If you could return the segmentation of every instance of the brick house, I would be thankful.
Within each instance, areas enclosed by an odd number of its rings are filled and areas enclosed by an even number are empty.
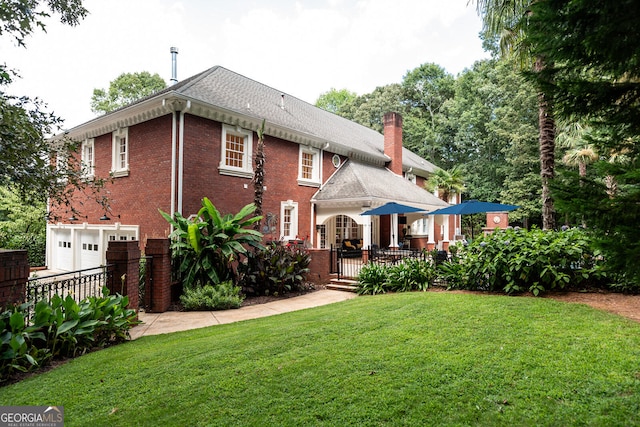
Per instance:
[[[114,177],[101,193],[108,198],[108,208],[102,206],[85,194],[76,194],[71,202],[81,214],[77,218],[61,207],[49,207],[61,219],[47,224],[47,266],[52,269],[69,270],[93,267],[104,263],[106,246],[110,240],[140,240],[169,236],[170,227],[157,210],[188,216],[198,211],[202,197],[208,197],[222,213],[235,213],[253,200],[253,164],[258,130],[265,119],[265,188],[263,206],[265,240],[304,239],[310,247],[325,248],[341,243],[343,238],[360,238],[366,245],[389,246],[389,218],[360,215],[364,210],[394,201],[431,211],[448,205],[421,187],[435,166],[402,147],[402,118],[394,113],[386,114],[384,135],[221,67],[214,67],[123,108],[96,118],[68,131],[69,136],[82,142],[81,155],[88,177]],[[412,235],[413,247],[445,246],[458,231],[449,217],[425,216],[420,213],[407,216],[397,231]]]

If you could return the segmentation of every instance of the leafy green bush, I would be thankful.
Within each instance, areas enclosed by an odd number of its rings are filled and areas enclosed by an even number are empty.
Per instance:
[[[305,277],[309,270],[308,266],[311,260],[309,254],[303,250],[274,244],[270,244],[261,251],[247,253],[246,262],[240,263],[238,267],[239,276],[239,282],[245,293],[259,295],[276,295],[301,290],[305,282]]]
[[[530,231],[511,229],[496,231],[486,236],[477,238],[472,244],[459,250],[458,259],[440,270],[448,281],[450,287],[458,288],[504,292],[508,294],[529,291],[535,295],[551,290],[578,289],[588,287],[601,287],[605,282],[604,261],[599,252],[595,250],[584,232],[579,229],[571,229],[557,232],[534,229]]]
[[[372,295],[389,292],[408,292],[418,290],[425,291],[432,285],[436,275],[436,270],[434,264],[427,260],[411,258],[406,258],[394,265],[384,265],[376,263],[368,263],[363,265],[358,275],[357,293],[361,295]]]
[[[124,341],[129,337],[129,329],[138,323],[135,310],[127,309],[128,298],[120,295],[108,295],[108,291],[105,287],[104,296],[87,298],[78,303],[69,295],[64,299],[55,294],[50,301],[40,300],[37,304],[27,303],[17,305],[0,313],[0,377],[4,378],[13,372],[25,372],[46,364],[50,359],[72,357],[83,354],[92,349],[103,347]]]
[[[425,291],[432,285],[435,277],[435,266],[426,260],[411,258],[405,258],[403,261],[390,267],[388,271],[388,289],[397,292],[407,292],[416,290]]]
[[[17,233],[9,235],[1,230],[0,231],[0,248],[6,249],[23,250],[27,250],[28,262],[30,266],[37,267],[45,265],[45,257],[46,237],[44,233],[40,234]]]
[[[239,308],[244,298],[240,293],[240,288],[233,285],[232,281],[226,281],[215,286],[207,285],[201,287],[185,288],[184,294],[180,296],[180,300],[186,311],[214,310],[221,310]]]
[[[363,265],[357,277],[357,293],[360,295],[374,295],[387,292],[386,285],[388,277],[388,268],[384,265],[371,262]]]

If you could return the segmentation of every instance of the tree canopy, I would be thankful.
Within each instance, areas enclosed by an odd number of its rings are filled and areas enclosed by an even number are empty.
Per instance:
[[[94,89],[91,101],[91,108],[94,113],[107,113],[127,105],[135,101],[165,88],[167,83],[156,73],[153,75],[146,71],[133,73],[123,73],[110,83],[108,90],[102,89]]]
[[[601,0],[597,4],[584,0],[541,0],[532,5],[527,40],[536,54],[545,58],[548,65],[541,73],[530,74],[530,78],[552,98],[558,115],[568,122],[579,122],[589,129],[583,136],[584,142],[599,158],[583,173],[564,173],[553,190],[559,206],[570,219],[581,220],[596,237],[609,260],[612,271],[640,283],[640,245],[637,235],[640,212],[640,166],[637,161],[640,147],[640,46],[637,42],[640,38],[640,3],[633,0]]]
[[[318,107],[330,112],[337,114],[344,112],[346,106],[351,103],[357,98],[357,94],[346,89],[338,90],[332,87],[330,90],[320,95],[314,105]]]
[[[42,100],[21,96],[9,95],[6,89],[18,75],[6,65],[0,65],[0,185],[15,190],[23,196],[43,201],[49,198],[54,201],[65,204],[72,189],[85,186],[74,154],[79,144],[64,137],[59,138],[55,144],[48,143],[45,138],[60,131],[62,120],[53,114],[47,111],[47,107]],[[73,26],[78,24],[88,13],[79,0],[11,0],[0,2],[0,36],[11,37],[20,46],[26,47],[26,38],[37,29],[45,30],[45,20],[52,14],[59,14],[62,22]]]
[[[0,3],[0,36],[8,35],[12,37],[17,44],[21,46],[25,46],[25,38],[38,29],[46,31],[46,18],[50,18],[52,13],[58,14],[61,22],[71,26],[75,26],[79,24],[81,20],[85,18],[89,12],[83,7],[82,0],[2,0]]]

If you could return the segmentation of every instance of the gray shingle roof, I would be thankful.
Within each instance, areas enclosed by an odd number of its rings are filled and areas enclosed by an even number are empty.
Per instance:
[[[384,143],[383,135],[371,129],[314,106],[297,98],[231,71],[221,66],[216,66],[166,89],[160,93],[175,92],[196,100],[228,110],[266,120],[270,123],[318,138],[328,143],[345,147],[366,153],[382,162],[389,161],[383,150]],[[432,172],[437,167],[404,147],[403,152],[403,163],[405,171],[411,168],[419,175],[425,176],[419,171]]]
[[[425,209],[429,211],[449,205],[426,190],[395,174],[387,169],[351,160],[342,165],[316,193],[311,201],[318,202],[360,200],[371,200],[376,205],[394,201]]]
[[[120,109],[94,119],[71,130],[77,138],[93,137],[111,131],[117,127],[126,126],[166,113],[164,106],[164,100],[175,96],[193,101],[206,108],[230,112],[238,116],[249,117],[254,124],[255,130],[265,118],[268,127],[273,125],[279,132],[283,132],[283,138],[296,137],[292,141],[312,141],[322,147],[328,144],[327,150],[361,160],[382,165],[391,159],[384,153],[384,136],[376,131],[314,106],[297,98],[219,66],[215,66],[169,87]],[[403,171],[412,170],[414,174],[425,177],[437,167],[403,147]],[[132,113],[139,114],[137,119],[131,120]],[[160,102],[164,108],[157,108]],[[147,110],[151,110],[153,114],[147,114]]]

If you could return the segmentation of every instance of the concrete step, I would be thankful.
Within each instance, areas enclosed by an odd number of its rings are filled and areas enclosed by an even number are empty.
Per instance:
[[[337,290],[349,292],[356,292],[357,288],[357,281],[346,279],[332,279],[326,286],[327,289]]]

